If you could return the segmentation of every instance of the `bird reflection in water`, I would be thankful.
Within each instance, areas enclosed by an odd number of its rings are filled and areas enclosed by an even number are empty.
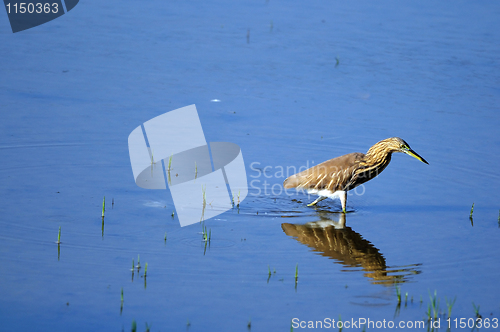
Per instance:
[[[342,264],[346,267],[359,267],[366,272],[364,275],[372,280],[372,284],[380,284],[391,285],[395,283],[401,283],[408,282],[411,275],[418,274],[422,272],[416,268],[421,264],[415,264],[403,266],[387,266],[385,259],[377,248],[350,227],[346,226],[346,214],[342,213],[336,214],[340,217],[337,222],[330,217],[335,214],[328,212],[319,212],[320,220],[303,224],[297,224],[283,223],[282,228],[286,235],[293,237],[301,243],[306,245],[323,256],[333,259],[338,263]]]

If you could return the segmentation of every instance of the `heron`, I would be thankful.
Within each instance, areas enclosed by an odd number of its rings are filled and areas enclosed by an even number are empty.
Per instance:
[[[319,202],[327,198],[335,199],[339,198],[341,202],[343,212],[346,213],[347,192],[372,179],[382,172],[388,165],[391,161],[392,153],[398,152],[407,154],[428,165],[428,162],[414,151],[410,147],[404,140],[398,137],[391,137],[378,142],[369,149],[366,154],[355,152],[331,159],[287,178],[283,184],[285,189],[293,188],[304,190],[309,194],[318,195],[319,197],[307,206],[314,206]]]

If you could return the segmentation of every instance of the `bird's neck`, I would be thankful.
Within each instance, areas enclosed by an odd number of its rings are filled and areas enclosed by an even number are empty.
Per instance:
[[[383,170],[389,163],[391,159],[392,153],[384,149],[374,149],[373,147],[369,149],[369,151],[365,154],[364,163],[363,163],[366,167],[373,168],[377,168]]]

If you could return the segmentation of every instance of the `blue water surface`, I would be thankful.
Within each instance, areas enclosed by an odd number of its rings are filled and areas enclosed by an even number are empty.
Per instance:
[[[121,1],[82,1],[70,12],[53,21],[19,33],[12,33],[6,14],[0,14],[0,183],[1,331],[128,331],[135,320],[138,330],[167,331],[289,331],[294,317],[302,321],[368,319],[375,321],[424,321],[435,290],[440,303],[439,318],[449,318],[446,303],[456,297],[451,318],[476,318],[473,302],[483,318],[500,319],[499,209],[500,83],[500,4],[494,2],[374,1]],[[234,142],[242,148],[251,193],[239,206],[205,223],[212,235],[210,246],[205,248],[199,224],[180,228],[169,191],[141,189],[133,181],[126,137],[139,125],[156,116],[195,103],[208,142]],[[349,196],[345,228],[311,227],[312,221],[330,225],[340,220],[338,201],[322,201],[316,209],[305,206],[315,198],[282,192],[281,184],[290,169],[313,165],[348,152],[366,152],[376,141],[395,136],[403,137],[430,165],[398,153],[383,174]],[[104,226],[101,217],[103,195],[107,204]],[[132,274],[132,258],[137,265],[139,255],[142,268]],[[397,289],[404,299],[398,306]],[[59,226],[62,244],[56,244]],[[148,262],[147,279],[142,275]],[[474,202],[473,219],[468,218]]]

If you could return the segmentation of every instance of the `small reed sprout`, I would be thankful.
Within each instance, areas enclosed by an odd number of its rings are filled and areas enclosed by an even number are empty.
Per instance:
[[[146,262],[145,264],[144,277],[148,276],[147,275],[148,263]]]
[[[167,232],[165,232],[164,239],[165,242],[167,239]]]
[[[269,264],[268,266],[268,275],[270,278],[271,274],[271,270]]]
[[[455,298],[452,300],[448,301],[448,300],[445,296],[445,299],[448,311],[448,318],[452,317],[451,316],[452,309],[454,305],[456,300],[456,295]]]
[[[172,154],[169,158],[168,166],[167,171],[167,177],[168,183],[170,186],[171,182],[171,170]]]
[[[59,225],[58,238],[58,239],[56,243],[59,245],[61,243],[60,239],[61,241],[61,228]]]
[[[105,212],[105,195],[103,199],[102,210],[102,218],[104,218]]]
[[[121,301],[122,305],[124,301],[124,295],[123,288],[121,288]]]
[[[475,315],[478,318],[482,318],[482,317],[479,312],[480,307],[478,304],[477,307],[473,301],[472,304],[474,309]]]
[[[134,259],[132,259],[132,267],[131,271],[133,272],[135,269]]]
[[[172,154],[169,158],[168,167],[167,171],[170,172],[171,170],[171,164],[173,155]]]
[[[474,207],[475,203],[473,203],[470,211],[470,216],[468,217],[472,218],[473,216]]]
[[[206,205],[206,185],[204,186],[202,186],[202,190],[203,202],[203,207],[207,206]]]
[[[396,293],[398,301],[398,304],[402,303],[401,302],[401,291],[399,286],[397,284],[395,288],[396,289]]]
[[[298,280],[298,263],[296,264],[295,275],[295,284],[297,284]]]
[[[429,309],[432,309],[432,312],[434,320],[438,318],[437,317],[439,312],[439,300],[437,296],[437,292],[436,289],[433,296],[432,296],[429,291],[430,300],[430,302],[431,300]]]
[[[203,200],[202,213],[201,217],[200,222],[204,220],[204,213],[206,206],[206,186],[202,186],[202,196]]]
[[[340,324],[339,332],[341,332],[343,328],[343,325],[340,313],[339,316],[339,320],[337,320],[341,323]]]
[[[135,320],[133,320],[132,323],[131,331],[134,332],[138,331],[137,330],[137,325]]]

